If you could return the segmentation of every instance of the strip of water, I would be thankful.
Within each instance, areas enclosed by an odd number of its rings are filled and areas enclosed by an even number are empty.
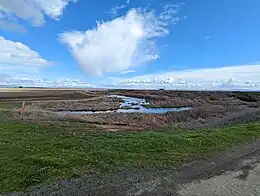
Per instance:
[[[107,97],[112,97],[121,98],[123,101],[120,106],[120,108],[116,110],[98,111],[67,111],[62,113],[71,114],[90,114],[107,113],[111,113],[115,112],[120,113],[136,113],[155,114],[163,114],[169,112],[177,112],[189,110],[193,109],[190,107],[183,107],[163,108],[149,108],[149,103],[144,99],[131,97],[115,95],[111,95]]]

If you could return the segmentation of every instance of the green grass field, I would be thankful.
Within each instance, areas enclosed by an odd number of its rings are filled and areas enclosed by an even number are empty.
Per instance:
[[[163,131],[153,132],[125,133],[90,133],[86,135],[79,133],[75,134],[66,132],[59,127],[35,125],[17,122],[0,122],[0,193],[22,190],[32,185],[63,178],[80,176],[82,173],[90,170],[100,172],[124,167],[166,169],[178,168],[185,163],[195,160],[205,159],[214,153],[234,145],[255,139],[260,137],[260,122],[234,126],[218,129],[196,131],[174,130],[168,129]]]

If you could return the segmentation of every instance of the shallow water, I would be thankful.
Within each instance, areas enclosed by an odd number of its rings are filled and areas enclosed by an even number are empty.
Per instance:
[[[169,112],[177,112],[184,111],[192,109],[191,107],[165,108],[146,108],[142,105],[148,104],[146,105],[149,105],[149,103],[147,103],[145,99],[130,97],[115,95],[111,95],[107,97],[114,97],[121,98],[124,102],[121,103],[120,108],[121,109],[116,110],[98,111],[92,112],[94,111],[67,111],[62,113],[75,114],[89,114],[108,113],[116,112],[119,113],[136,113],[155,114],[163,114]],[[131,107],[135,109],[122,109],[125,107]]]

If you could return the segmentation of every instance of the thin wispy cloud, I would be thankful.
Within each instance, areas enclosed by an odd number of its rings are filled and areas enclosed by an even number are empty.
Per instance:
[[[8,76],[9,75],[3,74],[0,73],[0,84],[5,82],[5,80]]]
[[[108,11],[108,14],[114,18],[115,17],[118,15],[118,11],[127,7],[127,5],[119,5],[114,7]]]
[[[2,20],[0,20],[0,29],[7,31],[12,31],[16,32],[25,33],[27,32],[26,28],[24,27],[19,24],[6,21]]]
[[[127,71],[122,71],[121,74],[135,73],[137,71],[135,70],[125,70]]]
[[[40,26],[44,25],[45,21],[45,17],[48,17],[55,20],[59,20],[60,16],[62,15],[65,8],[70,2],[75,2],[78,0],[1,0],[0,3],[0,15],[7,17],[14,17],[27,21],[31,24],[35,26]]]
[[[116,6],[111,8],[107,13],[113,18],[118,17],[119,15],[119,13],[118,13],[120,10],[127,9],[128,5],[130,4],[130,0],[127,0],[125,4],[117,5]]]
[[[178,21],[178,15],[179,7],[175,7],[169,6],[159,13],[154,10],[150,10],[138,8],[130,9],[123,15],[114,19],[98,23],[96,28],[83,31],[74,31],[61,33],[59,36],[60,41],[68,47],[73,56],[87,75],[100,75],[107,73],[120,72],[131,69],[157,59],[160,57],[157,47],[156,42],[157,39],[165,36],[169,33],[168,26]]]

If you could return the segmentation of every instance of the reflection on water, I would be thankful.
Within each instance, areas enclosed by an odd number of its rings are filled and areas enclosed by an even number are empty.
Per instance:
[[[89,114],[108,113],[114,112],[121,113],[137,113],[156,114],[162,114],[168,112],[177,112],[184,111],[192,109],[191,107],[187,107],[171,108],[152,108],[146,107],[144,106],[149,106],[149,102],[148,104],[145,99],[130,97],[115,95],[111,95],[107,97],[114,97],[121,98],[123,101],[120,106],[120,109],[116,110],[98,111],[95,112],[91,111],[74,111],[66,112],[64,113],[75,114]]]

